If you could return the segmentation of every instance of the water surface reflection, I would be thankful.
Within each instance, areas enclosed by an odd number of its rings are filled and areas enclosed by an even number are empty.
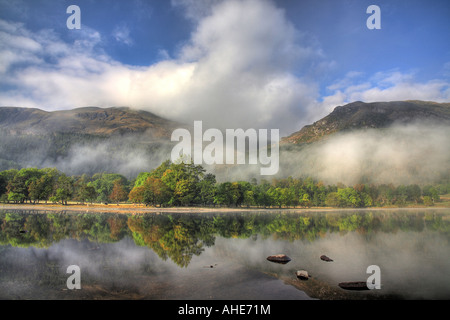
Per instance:
[[[391,299],[450,299],[450,260],[448,256],[450,232],[450,210],[363,210],[290,212],[188,213],[134,214],[0,211],[0,298],[9,299],[95,299],[99,298],[116,299],[348,299],[386,298]],[[336,285],[343,281],[366,281],[366,267],[377,264],[381,270],[382,289],[359,292],[347,292]],[[68,290],[66,268],[75,264],[81,268],[82,290]],[[283,266],[267,261],[266,256],[284,252],[293,260]],[[295,270],[306,269],[312,276],[308,281],[296,279]],[[334,262],[324,262],[319,258],[323,253],[332,258]]]

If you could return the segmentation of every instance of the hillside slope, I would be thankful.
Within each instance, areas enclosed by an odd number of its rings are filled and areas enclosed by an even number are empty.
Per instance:
[[[170,155],[170,138],[174,128],[187,127],[179,123],[162,118],[149,112],[122,107],[103,108],[93,107],[79,108],[71,110],[49,112],[38,109],[10,107],[0,107],[0,170],[6,170],[11,168],[34,167],[56,167],[69,174],[92,174],[98,172],[118,172],[132,177],[143,170],[148,170],[158,165]]]
[[[130,133],[142,133],[147,131],[155,137],[170,137],[171,132],[181,125],[177,123],[161,118],[149,112],[138,110],[134,110],[127,107],[114,107],[108,108],[88,107],[69,110],[48,112],[38,109],[10,107],[0,107],[0,128],[10,133],[33,134],[44,135],[58,133],[79,133],[97,135],[108,135]]]
[[[325,139],[338,132],[345,132],[363,129],[374,129],[387,128],[394,124],[412,124],[417,122],[435,124],[450,125],[450,103],[440,103],[421,101],[403,101],[383,102],[365,103],[358,101],[342,106],[338,106],[330,114],[323,118],[282,139],[282,143],[292,143],[297,144],[310,143]]]

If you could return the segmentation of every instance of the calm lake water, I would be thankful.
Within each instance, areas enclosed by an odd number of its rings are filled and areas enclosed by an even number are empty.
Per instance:
[[[6,210],[0,212],[0,299],[11,299],[247,299],[290,300],[321,299],[450,299],[450,209],[395,210],[277,211],[209,213],[149,213],[143,214],[79,213]],[[351,291],[340,288],[338,283],[349,281],[366,281],[370,274],[365,271],[370,264],[380,267],[381,289]],[[72,275],[66,271],[70,265],[79,265],[81,289],[68,290],[67,279]],[[292,259],[286,264],[278,264],[267,260],[268,255],[285,254]],[[306,270],[311,276],[307,281],[296,278],[296,270]],[[334,261],[327,262],[320,259],[320,255],[326,255]]]

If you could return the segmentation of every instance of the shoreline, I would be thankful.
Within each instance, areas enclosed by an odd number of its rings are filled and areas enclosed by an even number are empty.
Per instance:
[[[91,212],[131,213],[164,213],[162,212],[193,213],[244,212],[299,212],[330,211],[330,212],[347,210],[358,211],[399,210],[433,210],[450,209],[448,206],[427,206],[389,207],[346,208],[332,207],[288,208],[281,208],[231,207],[162,207],[164,208],[150,206],[127,204],[88,204],[70,204],[66,205],[56,204],[0,204],[0,210],[25,210],[48,211]]]

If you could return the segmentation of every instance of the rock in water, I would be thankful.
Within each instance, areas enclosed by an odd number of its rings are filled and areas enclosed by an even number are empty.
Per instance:
[[[325,255],[322,255],[320,258],[321,260],[329,262],[330,262],[334,261]]]
[[[267,260],[278,263],[286,264],[287,263],[292,260],[286,255],[284,254],[276,254],[278,255],[274,255],[267,257]]]
[[[308,280],[310,276],[309,275],[307,271],[305,270],[300,270],[296,272],[296,276],[301,280]]]
[[[355,282],[342,282],[337,285],[343,289],[350,290],[359,290],[357,291],[365,290],[369,290],[368,286],[367,288],[367,283],[364,281],[359,281]]]

